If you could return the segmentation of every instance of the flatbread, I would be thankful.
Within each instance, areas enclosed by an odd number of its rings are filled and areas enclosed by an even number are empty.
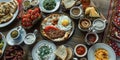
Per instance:
[[[75,4],[77,0],[62,0],[62,2],[66,9],[70,8]]]
[[[55,53],[60,59],[65,60],[66,60],[67,55],[67,51],[65,46],[64,45],[60,45],[62,46],[59,46],[57,50],[56,49]]]

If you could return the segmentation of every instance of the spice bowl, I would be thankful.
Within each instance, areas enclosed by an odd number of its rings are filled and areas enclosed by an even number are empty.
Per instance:
[[[95,44],[98,40],[99,38],[97,34],[98,33],[92,32],[88,32],[85,37],[85,42],[89,45]]]
[[[82,57],[86,55],[87,53],[87,49],[86,45],[82,44],[79,44],[75,46],[74,51],[75,55],[78,57]]]
[[[70,11],[70,17],[72,17],[74,19],[79,19],[82,15],[83,10],[82,9],[80,6],[75,6],[71,8]]]
[[[78,28],[83,31],[89,31],[89,30],[91,26],[91,21],[90,20],[86,18],[83,18],[79,20],[78,24]]]

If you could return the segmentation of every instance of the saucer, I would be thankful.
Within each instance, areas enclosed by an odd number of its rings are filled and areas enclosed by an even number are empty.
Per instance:
[[[17,30],[18,27],[15,28],[14,27],[11,31],[10,29],[10,33],[9,31],[6,37],[6,40],[9,45],[19,45],[23,42],[26,35],[26,31],[22,28],[20,31],[20,34],[19,39],[18,37],[15,41],[10,35],[10,34],[13,30]]]

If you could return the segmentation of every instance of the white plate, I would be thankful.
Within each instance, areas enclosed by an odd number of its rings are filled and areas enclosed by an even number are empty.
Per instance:
[[[10,34],[13,30],[17,30],[17,27],[15,28],[11,30],[10,29],[10,33],[9,31],[6,37],[6,40],[9,45],[19,45],[23,42],[26,35],[26,31],[22,28],[20,31],[20,35],[18,39],[17,40],[13,40],[13,39],[10,35]]]
[[[39,7],[41,10],[42,11],[47,13],[51,13],[56,11],[59,7],[60,5],[60,1],[62,0],[55,0],[56,4],[55,8],[51,10],[46,10],[43,6],[43,2],[46,0],[40,0]]]
[[[13,18],[9,21],[5,23],[0,24],[0,28],[3,27],[7,26],[8,25],[14,21],[18,13],[19,8],[18,7],[15,13],[14,12]],[[12,0],[0,0],[0,2],[10,2]]]
[[[4,43],[4,45],[2,49],[2,55],[0,55],[1,58],[3,54],[7,44],[6,43],[5,37],[0,31],[1,36],[2,34],[2,39]]]
[[[55,56],[56,57],[54,53],[54,52],[56,49],[56,47],[54,43],[44,40],[42,40],[38,42],[34,47],[32,51],[32,56],[33,60],[42,60],[40,59],[39,59],[38,52],[37,52],[39,48],[40,47],[46,45],[52,48],[52,53],[51,53],[49,58],[48,56],[48,60],[55,60]]]
[[[98,43],[94,45],[89,49],[87,57],[88,57],[88,60],[95,60],[95,55],[94,57],[95,50],[99,49],[97,48],[102,48],[108,51],[109,56],[109,60],[116,60],[116,56],[114,51],[109,45],[102,43]]]

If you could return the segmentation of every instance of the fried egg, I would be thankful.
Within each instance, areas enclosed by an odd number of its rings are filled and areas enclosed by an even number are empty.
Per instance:
[[[67,16],[63,15],[61,16],[60,16],[57,26],[60,30],[62,30],[67,31],[71,29],[72,28],[71,24],[72,26],[71,21],[71,19]]]

